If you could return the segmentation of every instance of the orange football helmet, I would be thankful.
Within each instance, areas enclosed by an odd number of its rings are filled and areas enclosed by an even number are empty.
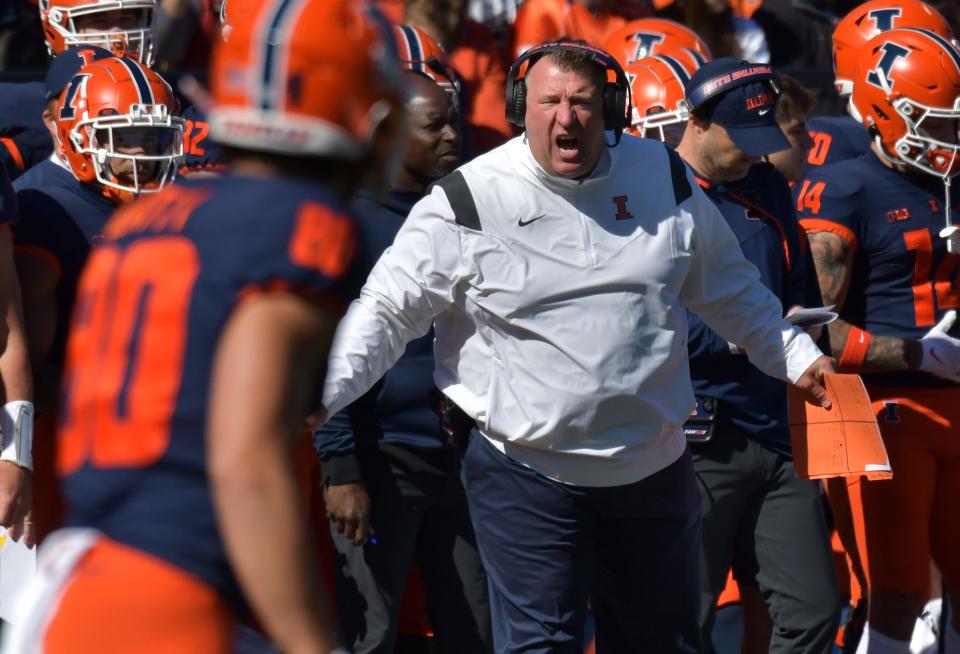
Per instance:
[[[118,56],[133,57],[148,67],[154,64],[154,31],[158,0],[39,0],[38,7],[48,50],[51,56],[55,56],[68,48],[80,45],[94,45],[110,50]]]
[[[694,32],[682,24],[663,19],[642,19],[629,22],[610,36],[602,48],[612,55],[625,67],[645,57],[666,51],[689,50],[695,58],[701,59],[699,65],[711,60],[712,56],[705,42]]]
[[[857,69],[857,55],[865,43],[878,34],[896,28],[916,28],[929,30],[948,40],[954,39],[948,24],[940,13],[920,0],[871,0],[860,5],[848,13],[837,25],[833,34],[833,54],[836,90],[842,96],[848,96],[852,93],[854,77]]]
[[[80,182],[101,184],[105,195],[115,202],[125,202],[142,193],[155,192],[174,179],[183,151],[183,120],[177,116],[178,106],[170,86],[157,74],[132,59],[113,57],[96,61],[81,68],[61,93],[56,117],[58,149]]]
[[[667,52],[662,54],[644,58],[627,66],[625,70],[630,81],[633,103],[630,133],[642,137],[652,137],[674,146],[678,144],[689,117],[689,111],[685,101],[685,86],[696,69],[690,69],[671,53]]]
[[[460,82],[442,46],[428,34],[419,28],[408,25],[395,25],[393,29],[401,68],[421,74],[431,79],[459,101]]]
[[[932,31],[915,29],[895,29],[880,34],[869,40],[861,50],[853,86],[852,101],[875,140],[880,146],[881,154],[893,163],[910,165],[932,175],[946,179],[960,173],[960,147],[957,143],[957,129],[960,118],[960,52],[953,44]]]
[[[211,67],[213,105],[208,115],[211,136],[220,143],[239,148],[287,155],[316,156],[356,160],[368,153],[377,127],[387,119],[404,115],[394,37],[386,20],[366,3],[356,0],[229,0],[230,35],[215,45]]]

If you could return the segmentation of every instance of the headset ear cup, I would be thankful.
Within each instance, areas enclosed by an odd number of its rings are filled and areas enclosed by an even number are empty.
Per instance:
[[[626,109],[626,92],[619,84],[607,82],[604,87],[603,100],[603,105],[604,127],[608,130],[612,130],[623,129],[627,127]]]
[[[524,79],[520,79],[515,82],[513,97],[513,103],[512,110],[514,118],[513,123],[520,127],[524,127],[525,123],[526,95],[526,87]]]

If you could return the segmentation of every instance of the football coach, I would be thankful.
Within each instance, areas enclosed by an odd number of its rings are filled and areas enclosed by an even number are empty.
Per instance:
[[[791,382],[821,404],[829,407],[821,377],[835,368],[804,333],[783,320],[781,302],[764,286],[719,212],[699,188],[680,157],[657,141],[619,136],[629,119],[628,79],[610,55],[579,42],[553,42],[530,49],[510,67],[506,116],[526,133],[477,158],[439,181],[415,207],[339,326],[328,368],[320,419],[356,400],[394,364],[409,341],[426,333],[435,321],[435,383],[450,405],[456,405],[474,424],[461,469],[482,560],[488,573],[496,652],[582,653],[588,598],[595,616],[597,653],[698,653],[700,498],[682,428],[694,405],[687,359],[687,307],[726,340],[741,344],[750,360],[766,374]]]

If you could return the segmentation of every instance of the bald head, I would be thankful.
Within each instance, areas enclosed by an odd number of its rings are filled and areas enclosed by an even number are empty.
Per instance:
[[[413,72],[406,72],[404,82],[408,92],[407,109],[410,126],[402,168],[394,184],[395,188],[423,193],[428,185],[452,171],[459,162],[460,148],[459,117],[451,95],[427,77]]]

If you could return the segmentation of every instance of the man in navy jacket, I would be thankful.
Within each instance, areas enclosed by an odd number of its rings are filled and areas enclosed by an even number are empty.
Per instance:
[[[469,653],[490,651],[490,622],[485,577],[479,557],[459,476],[459,458],[442,440],[437,416],[428,401],[434,388],[433,331],[409,344],[395,367],[361,398],[332,417],[313,437],[322,459],[326,506],[337,556],[337,592],[343,640],[355,653],[392,652],[396,641],[400,606],[411,566],[417,562],[425,590],[427,614],[442,651]],[[408,71],[410,132],[401,166],[387,196],[361,195],[355,200],[355,214],[371,264],[389,247],[412,207],[424,194],[429,184],[450,172],[459,163],[460,139],[457,112],[452,97],[427,76]]]
[[[705,651],[713,652],[709,638],[716,602],[732,565],[745,597],[764,597],[774,625],[770,651],[814,654],[830,652],[840,613],[825,522],[816,483],[798,478],[793,467],[787,411],[787,385],[754,367],[736,344],[727,342],[692,312],[689,316],[690,373],[701,416],[691,438],[694,464],[703,499],[703,544],[701,552],[701,617]],[[736,236],[745,257],[757,267],[763,284],[781,300],[785,314],[798,307],[820,305],[815,279],[809,275],[809,259],[799,229],[787,180],[770,164],[760,159],[791,146],[774,120],[780,91],[774,76],[764,79],[746,74],[758,66],[727,58],[706,65],[687,83],[687,98],[694,106],[683,138],[677,149]],[[726,89],[697,105],[697,93],[726,80]],[[704,428],[709,414],[714,417],[712,432]]]

